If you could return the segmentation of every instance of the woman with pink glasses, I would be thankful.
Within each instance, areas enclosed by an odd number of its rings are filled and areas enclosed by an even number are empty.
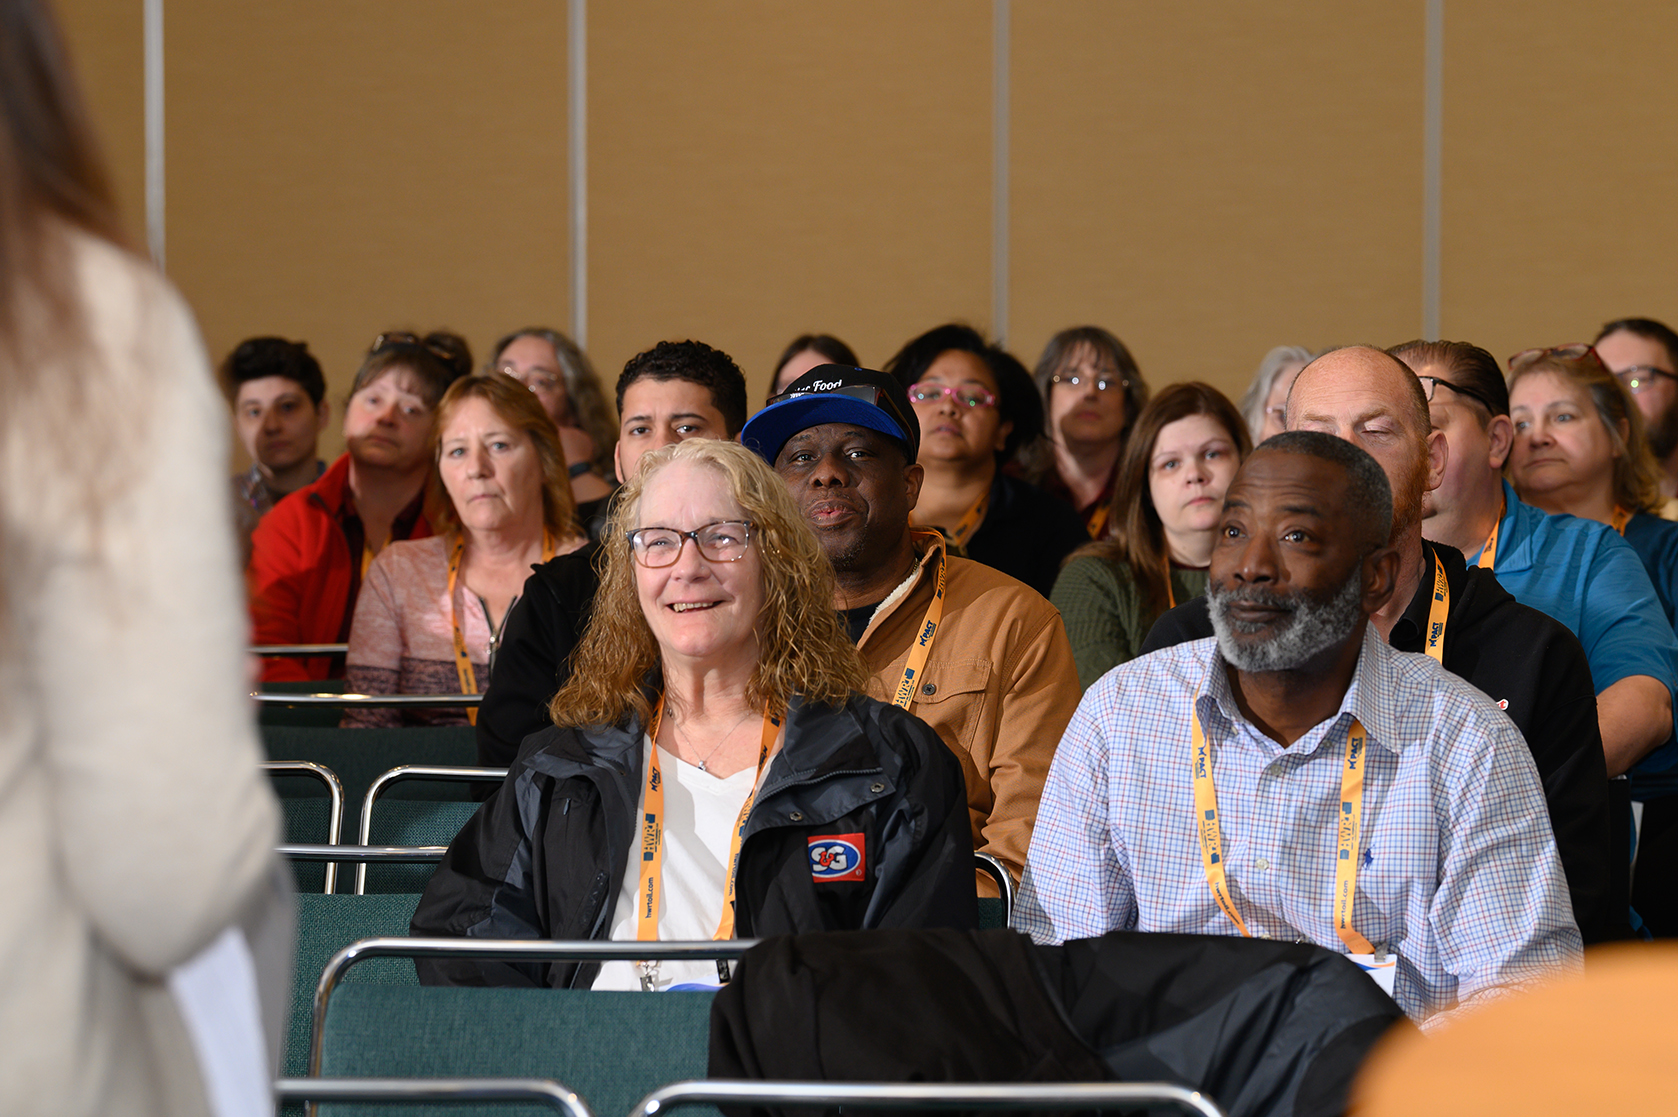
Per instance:
[[[1043,437],[1042,401],[1029,374],[1018,360],[968,326],[950,324],[933,329],[906,344],[886,365],[886,371],[905,385],[923,431],[918,462],[925,474],[913,516],[915,524],[941,531],[949,541],[952,551],[1010,574],[1047,597],[1064,557],[1089,538],[1081,520],[1071,507],[1001,469],[1016,452]]]

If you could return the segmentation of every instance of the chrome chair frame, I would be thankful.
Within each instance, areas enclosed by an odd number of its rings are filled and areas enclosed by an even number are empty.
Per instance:
[[[593,1117],[592,1111],[577,1094],[555,1080],[514,1078],[444,1078],[422,1079],[392,1078],[283,1078],[275,1080],[274,1087],[277,1102],[307,1102],[312,1114],[319,1102],[397,1103],[427,1101],[455,1104],[500,1101],[542,1104],[567,1117]]]
[[[321,780],[327,787],[329,803],[328,840],[325,846],[337,848],[341,842],[345,794],[341,780],[331,768],[311,761],[264,761],[260,767],[269,774],[308,776]],[[337,871],[337,861],[327,860],[323,874],[323,893],[329,894],[335,891]]]
[[[987,873],[997,882],[1001,899],[1004,905],[1004,925],[1010,922],[1015,899],[1016,887],[1011,874],[1005,865],[993,855],[981,852],[974,852],[977,868]]]
[[[388,787],[404,779],[433,780],[455,782],[502,782],[506,777],[507,769],[471,766],[415,765],[398,765],[381,774],[373,780],[363,798],[358,833],[359,844],[364,847],[370,847],[372,822],[371,815],[375,802]],[[357,863],[354,895],[364,895],[368,861]]]
[[[505,961],[585,961],[589,962],[649,960],[672,961],[734,960],[759,943],[757,939],[646,942],[626,941],[584,941],[377,937],[355,941],[337,952],[324,968],[315,993],[308,1068],[311,1078],[320,1075],[324,1024],[331,995],[350,968],[362,961],[384,957],[481,958]]]
[[[817,1082],[709,1079],[673,1083],[650,1093],[633,1109],[627,1117],[655,1117],[683,1105],[720,1104],[810,1106],[841,1106],[865,1109],[912,1107],[927,1110],[970,1110],[1068,1109],[1097,1111],[1117,1106],[1174,1103],[1202,1117],[1226,1117],[1221,1107],[1201,1093],[1172,1083],[907,1083]]]

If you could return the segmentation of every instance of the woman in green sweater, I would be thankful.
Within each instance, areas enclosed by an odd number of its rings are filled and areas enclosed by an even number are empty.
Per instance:
[[[1052,591],[1052,600],[1062,615],[1072,646],[1081,685],[1086,689],[1111,668],[1134,657],[1155,620],[1167,609],[1203,593],[1225,491],[1251,444],[1246,426],[1238,410],[1220,391],[1202,382],[1188,382],[1166,387],[1145,406],[1127,443],[1115,487],[1108,538],[1079,548],[1067,561]]]

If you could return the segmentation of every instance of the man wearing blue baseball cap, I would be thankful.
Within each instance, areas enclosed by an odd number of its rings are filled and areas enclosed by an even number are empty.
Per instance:
[[[843,613],[875,680],[872,692],[920,717],[935,730],[963,763],[975,849],[995,856],[1018,879],[1052,752],[1081,697],[1075,667],[1059,613],[1037,592],[988,566],[946,554],[941,535],[909,526],[924,474],[917,462],[920,428],[902,385],[882,372],[825,364],[806,373],[745,424],[740,440],[774,466],[798,501],[837,573],[836,607]]]

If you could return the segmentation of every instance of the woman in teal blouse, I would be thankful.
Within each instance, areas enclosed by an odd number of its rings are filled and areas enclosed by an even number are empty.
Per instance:
[[[1240,412],[1221,392],[1203,382],[1172,384],[1154,397],[1140,413],[1121,460],[1106,538],[1081,548],[1070,557],[1054,586],[1051,599],[1061,612],[1072,646],[1081,686],[1086,689],[1113,667],[1134,657],[1155,620],[1166,610],[1204,592],[1224,494],[1251,442]]]

